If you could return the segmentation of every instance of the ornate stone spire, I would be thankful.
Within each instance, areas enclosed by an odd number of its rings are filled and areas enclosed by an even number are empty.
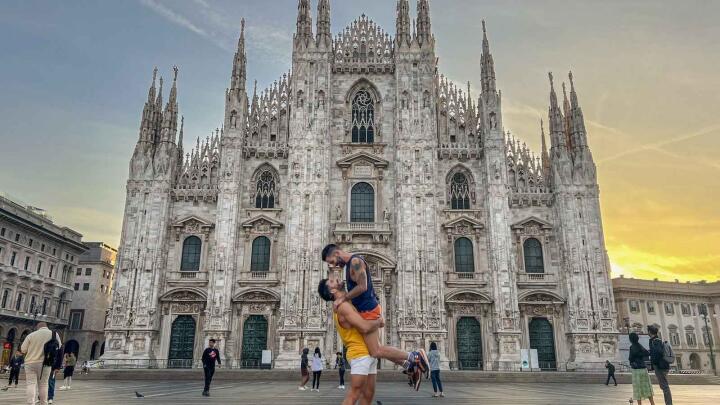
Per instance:
[[[297,30],[295,36],[296,42],[301,42],[307,45],[307,43],[311,40],[313,36],[312,29],[312,19],[310,9],[310,0],[298,0]]]
[[[570,106],[571,110],[570,117],[570,132],[573,142],[574,147],[579,148],[587,148],[587,137],[582,110],[579,104],[577,94],[575,90],[572,71],[570,71],[568,75],[571,87],[570,92]]]
[[[398,0],[397,4],[396,25],[396,41],[399,46],[409,45],[411,40],[410,24],[409,9],[409,4],[408,0]]]
[[[548,116],[549,120],[549,127],[551,138],[551,148],[554,150],[566,150],[567,146],[566,143],[565,130],[562,113],[558,104],[557,96],[554,87],[552,71],[548,73],[550,84],[550,104]]]
[[[320,0],[318,4],[317,17],[317,35],[316,39],[319,46],[322,45],[330,49],[332,43],[331,26],[330,0]]]
[[[428,0],[418,0],[417,7],[417,39],[419,44],[423,45],[430,42],[432,35],[431,25]]]
[[[544,131],[544,126],[542,118],[540,119],[541,137],[541,161],[543,176],[547,179],[549,175],[550,171],[550,161],[546,141],[546,137]]]
[[[169,98],[163,113],[163,122],[162,127],[161,142],[175,142],[175,135],[177,128],[178,105],[177,100],[177,77],[179,69],[176,65],[173,68],[174,73],[172,86],[170,92]]]
[[[156,94],[156,79],[158,70],[156,66],[153,70],[152,83],[148,91],[148,98],[143,109],[140,128],[139,142],[154,142],[156,106],[155,102]]]
[[[246,64],[247,62],[245,48],[245,33],[244,35],[245,24],[244,17],[241,21],[241,31],[233,63],[233,69],[231,77],[230,91],[236,93],[245,92],[246,84]]]
[[[482,44],[481,69],[482,91],[484,92],[496,92],[496,82],[493,57],[490,52],[489,42],[487,36],[485,22],[483,19],[482,23],[483,37]]]

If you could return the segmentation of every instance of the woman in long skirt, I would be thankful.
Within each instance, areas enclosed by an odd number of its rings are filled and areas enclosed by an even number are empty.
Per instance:
[[[655,405],[653,397],[653,391],[649,375],[646,364],[646,360],[650,355],[649,351],[642,346],[639,342],[639,336],[635,333],[630,333],[629,338],[631,345],[629,351],[629,363],[632,370],[633,399],[637,401],[638,405],[642,405],[642,399],[649,399],[651,405]]]

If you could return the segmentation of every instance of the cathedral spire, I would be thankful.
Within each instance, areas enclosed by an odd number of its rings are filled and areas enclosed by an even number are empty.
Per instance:
[[[542,118],[540,119],[541,137],[541,161],[543,176],[547,179],[549,175],[550,171],[550,161],[546,141],[546,136],[544,130],[544,126]]]
[[[177,117],[178,113],[177,94],[177,78],[179,69],[176,65],[173,68],[174,75],[169,97],[163,113],[163,118],[161,138],[161,142],[175,142],[175,133],[177,129]]]
[[[148,90],[148,98],[143,108],[142,116],[141,120],[139,142],[153,142],[155,129],[155,120],[156,106],[155,102],[156,94],[156,79],[158,70],[156,66],[153,71],[152,79],[152,83]]]
[[[554,87],[552,71],[548,73],[551,91],[550,93],[549,122],[549,127],[551,139],[551,150],[567,150],[564,122],[562,113],[558,104],[557,96]]]
[[[409,45],[411,38],[410,25],[409,8],[409,4],[408,0],[398,0],[396,10],[397,10],[396,17],[396,40],[399,46]]]
[[[310,9],[310,0],[298,0],[297,30],[295,36],[295,40],[303,43],[307,45],[309,41],[313,37],[312,28],[312,19]]]
[[[332,44],[331,27],[330,0],[320,0],[318,4],[317,17],[317,38],[316,38],[318,45],[324,45],[329,48]]]
[[[432,35],[431,25],[428,0],[418,0],[417,7],[417,38],[418,42],[421,46],[425,44],[430,42]]]
[[[231,80],[230,90],[236,93],[245,92],[246,80],[246,62],[247,64],[245,48],[245,21],[244,17],[241,21],[241,30],[233,63],[233,68]]]
[[[582,110],[579,104],[577,94],[575,90],[573,76],[571,70],[568,75],[571,87],[570,92],[570,128],[569,132],[571,135],[573,142],[573,146],[576,148],[587,148],[587,137]]]
[[[483,37],[482,44],[481,69],[482,91],[484,92],[496,92],[496,83],[494,65],[494,61],[491,53],[490,52],[489,42],[487,36],[485,22],[483,19],[482,23]]]
[[[152,81],[152,83],[148,91],[148,103],[153,103],[155,99],[156,93],[156,80],[158,69],[156,66],[153,70]]]

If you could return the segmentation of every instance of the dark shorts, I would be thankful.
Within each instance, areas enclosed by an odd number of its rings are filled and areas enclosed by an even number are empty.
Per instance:
[[[74,366],[66,366],[64,369],[63,376],[66,377],[72,377],[74,372]]]
[[[308,368],[302,368],[301,371],[301,375],[304,376],[308,376],[309,374],[308,370],[306,369]]]

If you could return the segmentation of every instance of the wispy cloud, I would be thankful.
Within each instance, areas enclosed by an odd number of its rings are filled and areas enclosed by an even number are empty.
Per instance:
[[[140,0],[141,4],[153,11],[167,20],[177,25],[204,37],[209,37],[208,33],[190,21],[184,16],[162,4],[154,0]]]

